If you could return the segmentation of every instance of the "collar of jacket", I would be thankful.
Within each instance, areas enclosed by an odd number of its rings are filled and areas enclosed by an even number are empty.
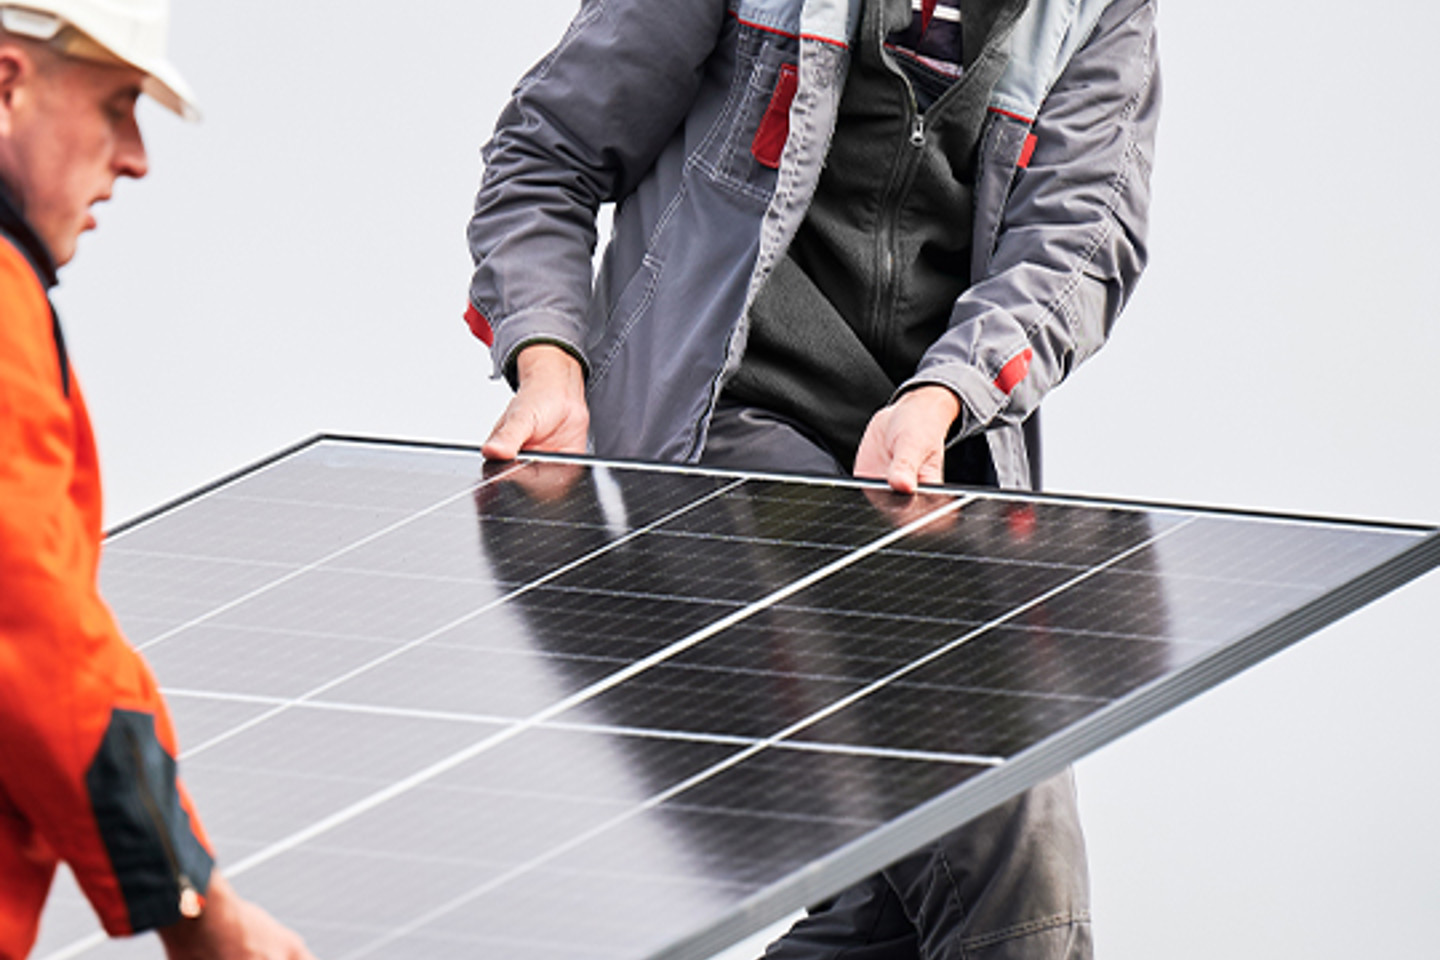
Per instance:
[[[27,259],[46,290],[53,288],[58,282],[56,268],[49,250],[24,217],[18,203],[8,185],[0,179],[0,230],[20,251]]]
[[[1008,66],[992,92],[991,108],[1032,122],[1050,89],[1076,49],[1086,41],[1111,0],[1030,0],[1011,31]],[[802,38],[848,49],[857,35],[864,0],[730,0],[739,19],[784,32],[798,33]]]

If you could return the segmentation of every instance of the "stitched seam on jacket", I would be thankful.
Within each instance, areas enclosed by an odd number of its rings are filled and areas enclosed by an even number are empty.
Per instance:
[[[1111,178],[1101,220],[1095,226],[1093,235],[1080,256],[1065,285],[1046,306],[1047,310],[1063,322],[1073,341],[1075,336],[1072,299],[1096,253],[1107,238],[1112,235],[1118,223],[1116,214],[1140,149],[1138,131],[1131,128],[1117,168]],[[1146,73],[1143,81],[1122,109],[1120,115],[1122,122],[1131,120],[1153,84],[1155,61],[1153,53],[1154,36],[1152,31],[1146,46]],[[1025,340],[1030,341],[1041,327],[1038,320],[1024,326]],[[1131,16],[1136,16],[1150,4],[1146,3],[1137,8]]]
[[[591,383],[597,384],[604,379],[628,339],[631,331],[652,304],[664,265],[662,261],[652,256],[647,252],[643,258],[639,269],[647,272],[651,275],[646,282],[643,294],[622,325],[615,333],[612,345],[596,368]],[[684,193],[683,187],[676,199]],[[606,329],[611,325],[607,320]],[[613,313],[609,319],[614,320]],[[636,278],[632,275],[632,281]]]
[[[758,96],[766,96],[765,86],[756,82],[764,72],[765,62],[762,54],[766,47],[762,37],[753,53],[743,55],[749,60],[749,70],[737,70],[730,86],[724,106],[699,146],[686,160],[686,167],[702,171],[708,179],[719,187],[762,203],[769,203],[773,191],[753,186],[723,171],[719,165],[706,159],[717,139],[724,135],[725,141],[720,148],[720,163],[731,154],[729,148],[735,139],[745,140],[736,128],[736,124],[741,118],[741,107],[753,89]],[[740,31],[765,32],[760,28],[737,19]],[[744,46],[744,37],[736,36],[737,61]]]
[[[939,853],[939,863],[949,883],[950,889],[950,897],[956,910],[956,916],[965,917],[968,912],[964,900],[959,893],[959,884],[954,875],[948,857],[942,849]]]
[[[655,253],[658,241],[689,193],[691,177],[702,172],[715,183],[719,178],[709,176],[710,167],[703,158],[719,138],[727,135],[740,102],[750,85],[750,77],[741,78],[746,71],[737,70],[727,92],[726,100],[702,139],[684,161],[678,187],[647,238],[645,250],[638,270],[652,270],[648,287],[636,307],[615,334],[611,347],[594,367],[591,384],[597,384],[604,379],[627,340],[632,329],[653,301],[664,263]],[[615,318],[613,305],[607,312],[603,329],[608,331]],[[736,37],[736,58],[742,57],[740,37]],[[750,56],[752,64],[758,62],[758,56]]]
[[[688,195],[691,164],[687,162],[675,194],[660,217],[647,240],[646,249],[636,273],[642,270],[650,270],[651,274],[644,294],[614,336],[613,344],[594,369],[590,383],[596,384],[606,376],[615,359],[625,344],[630,332],[652,303],[664,265],[664,260],[654,254],[659,239]],[[615,309],[624,293],[622,289],[613,306],[608,310],[602,330],[608,331],[615,318]],[[626,284],[626,289],[636,276],[632,274]]]
[[[742,57],[750,62],[750,72],[752,75],[759,58],[757,53],[745,53],[743,39],[739,34],[738,26],[735,42],[736,69],[729,85],[725,102],[701,141],[685,161],[685,168],[696,167],[709,173],[712,166],[704,160],[704,156],[711,150],[717,139],[728,135],[744,94],[749,88],[751,81],[745,70],[740,69]]]
[[[738,177],[726,172],[716,165],[698,156],[695,164],[706,171],[710,180],[718,187],[754,200],[760,203],[769,203],[772,191],[755,186]],[[755,56],[750,73],[750,78],[746,84],[747,93],[752,89],[762,98],[765,94],[764,85],[756,82],[765,70],[765,65],[761,57]],[[731,132],[722,151],[722,160],[731,156],[731,148],[735,146],[735,141],[747,140],[732,122]],[[737,149],[748,152],[747,148],[742,144]]]
[[[794,204],[801,190],[801,170],[796,162],[786,167],[783,161],[784,152],[799,158],[809,156],[811,147],[821,127],[814,122],[816,111],[821,102],[821,90],[806,86],[803,82],[804,49],[802,45],[796,69],[800,71],[796,94],[790,109],[791,125],[771,201],[761,221],[761,254],[766,244],[766,228],[773,232],[780,229],[779,223]],[[772,243],[771,262],[765,267],[767,275],[778,260],[780,243]],[[824,164],[824,157],[814,172],[817,181]],[[793,122],[797,117],[806,122],[797,124]],[[756,293],[752,282],[750,294]]]
[[[1068,912],[1018,924],[962,941],[961,946],[962,954],[1028,935],[1062,927],[1090,923],[1091,919],[1088,911]]]
[[[605,13],[608,0],[593,0],[593,5],[587,8],[582,0],[582,7],[570,23],[561,39],[555,46],[516,86],[512,99],[518,99],[525,90],[548,76],[551,68],[562,52],[575,42],[583,30],[597,20]],[[494,337],[499,340],[500,326],[516,314],[504,312],[502,303],[497,297],[492,303],[476,304],[477,308],[486,307],[481,312],[490,326]],[[495,376],[499,377],[504,369],[508,367],[513,357],[509,355],[495,365]],[[489,165],[485,163],[481,178],[482,188],[488,184],[491,175]]]
[[[986,135],[987,139],[998,141],[1004,137],[1011,123],[1020,122],[1006,114],[994,114],[989,122],[989,130]],[[993,219],[986,239],[986,262],[991,260],[997,245],[1004,219],[1002,208]],[[1005,188],[1001,196],[1008,196],[1014,188],[1019,152],[1010,164]],[[981,149],[976,178],[977,185],[981,182],[989,162],[989,149]],[[1031,126],[1027,125],[1024,128],[1028,135]],[[1023,137],[1020,146],[1023,148]]]
[[[571,22],[558,44],[537,66],[530,74],[527,80],[517,86],[516,95],[537,81],[548,76],[551,66],[564,50],[576,40],[581,31],[604,14],[608,0],[593,0],[593,6],[587,10],[583,7]]]

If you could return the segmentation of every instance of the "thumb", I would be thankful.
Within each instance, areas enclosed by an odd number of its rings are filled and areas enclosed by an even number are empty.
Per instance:
[[[903,436],[897,440],[886,476],[887,483],[897,492],[910,494],[918,490],[920,466],[922,459],[922,452],[913,441],[909,441]]]
[[[944,483],[944,447],[929,450],[920,465],[918,472],[918,483],[929,485]]]
[[[490,459],[507,460],[514,459],[534,432],[533,420],[515,415],[515,411],[507,410],[482,447],[483,456]]]

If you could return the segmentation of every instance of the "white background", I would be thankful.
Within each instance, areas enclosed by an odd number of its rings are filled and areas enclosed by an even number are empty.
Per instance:
[[[321,430],[479,443],[508,396],[460,319],[470,270],[463,233],[479,172],[478,150],[516,77],[559,36],[576,0],[360,2],[181,0],[174,14],[171,50],[207,111],[203,125],[187,128],[151,105],[144,114],[154,173],[99,210],[100,232],[84,239],[57,298],[100,437],[112,525]],[[1385,0],[1338,8],[1291,0],[1170,3],[1160,12],[1166,98],[1155,181],[1151,269],[1110,345],[1047,403],[1047,479],[1051,489],[1440,523],[1439,326],[1436,321],[1440,135],[1432,118],[1440,79],[1440,13],[1432,5]],[[1432,957],[1440,895],[1440,699],[1435,696],[1440,577],[1433,574],[1079,764],[1079,782],[1091,849],[1097,940],[1102,958]]]

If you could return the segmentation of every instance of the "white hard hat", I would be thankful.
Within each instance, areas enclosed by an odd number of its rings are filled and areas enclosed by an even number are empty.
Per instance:
[[[8,33],[56,43],[65,54],[86,59],[114,59],[145,72],[144,92],[188,121],[198,119],[199,112],[192,92],[165,55],[169,8],[168,0],[22,0],[13,3],[0,0],[0,24]]]

